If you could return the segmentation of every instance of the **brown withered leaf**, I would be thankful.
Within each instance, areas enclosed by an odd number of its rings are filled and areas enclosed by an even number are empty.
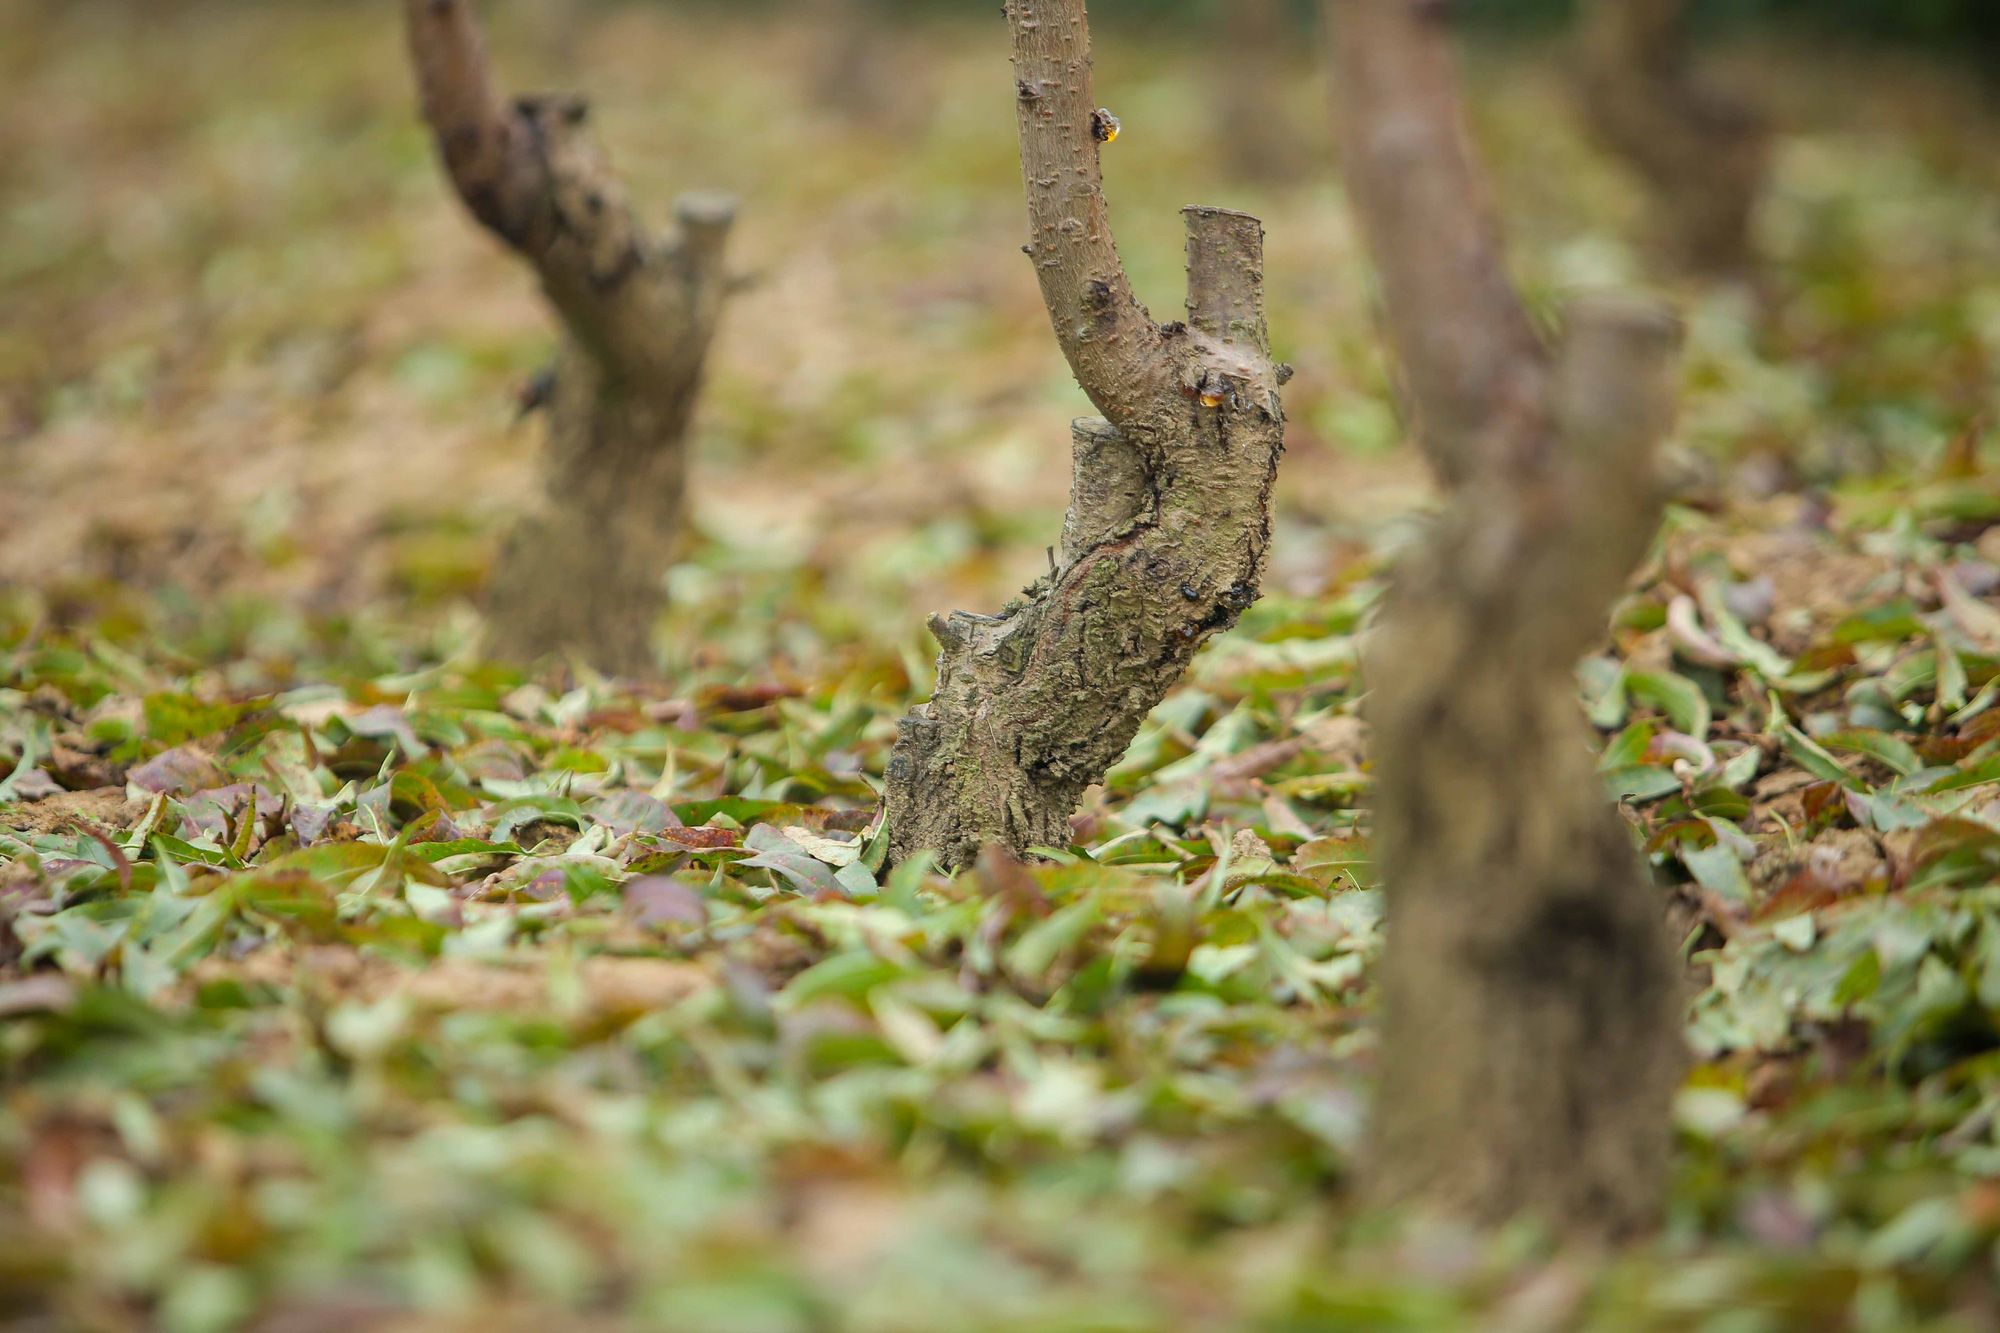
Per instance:
[[[75,987],[67,977],[57,973],[43,973],[0,985],[0,1019],[17,1017],[25,1014],[60,1012],[69,1008],[75,1001]]]
[[[180,795],[222,786],[228,778],[209,752],[192,745],[184,745],[170,749],[130,770],[126,777],[129,783],[149,791]]]
[[[668,827],[650,835],[657,841],[691,849],[714,849],[733,848],[741,845],[742,835],[734,830],[704,826],[695,828],[683,827]]]
[[[800,697],[801,691],[797,686],[770,683],[750,686],[713,686],[700,691],[696,701],[699,708],[706,712],[746,712],[765,707],[781,699]]]
[[[64,788],[71,791],[81,791],[123,786],[127,768],[87,749],[73,747],[58,740],[43,764],[49,774]]]
[[[1052,904],[1032,873],[1019,861],[1002,848],[989,843],[979,854],[976,871],[983,891],[987,896],[1001,899],[1012,905],[1016,911],[1030,914],[1036,917],[1047,917],[1053,910]]]
[[[638,925],[645,926],[676,924],[700,928],[708,923],[706,902],[695,889],[668,876],[644,876],[628,882],[623,888],[623,898],[626,908]]]

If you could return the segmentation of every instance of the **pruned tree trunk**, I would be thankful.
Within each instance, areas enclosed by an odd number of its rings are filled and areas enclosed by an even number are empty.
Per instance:
[[[1443,8],[1429,0],[1329,0],[1329,27],[1338,26],[1338,80],[1348,179],[1380,277],[1388,325],[1422,442],[1449,494],[1430,538],[1403,560],[1364,659],[1377,779],[1374,837],[1388,892],[1383,1075],[1369,1168],[1374,1195],[1492,1221],[1526,1211],[1576,1231],[1613,1237],[1648,1223],[1659,1204],[1669,1143],[1669,1104],[1683,1063],[1678,972],[1661,902],[1599,778],[1573,685],[1575,661],[1604,634],[1607,611],[1657,530],[1662,495],[1651,454],[1670,422],[1677,322],[1657,304],[1604,296],[1572,304],[1562,345],[1552,355],[1541,343],[1505,273],[1499,237],[1463,127]]]
[[[1762,116],[1748,104],[1701,81],[1694,70],[1690,41],[1688,0],[1585,0],[1581,17],[1581,87],[1585,111],[1598,137],[1639,171],[1655,195],[1661,245],[1678,266],[1696,273],[1725,277],[1746,274],[1752,266],[1752,217],[1768,171],[1769,135]]]
[[[942,647],[934,696],[903,720],[888,772],[887,803],[893,857],[929,848],[948,866],[967,864],[988,843],[1020,853],[1035,845],[1068,845],[1067,822],[1086,786],[1101,779],[1201,645],[1257,598],[1269,535],[1270,499],[1284,430],[1277,390],[1285,371],[1272,362],[1264,316],[1261,224],[1248,215],[1210,208],[1187,208],[1187,319],[1158,325],[1134,295],[1114,244],[1101,185],[1099,150],[1117,129],[1093,99],[1083,0],[1009,0],[1019,132],[1031,227],[1030,253],[1059,342],[1082,388],[1103,415],[1074,425],[1072,496],[1059,566],[994,617],[958,612],[930,621]]]
[[[720,195],[689,195],[678,202],[676,231],[649,237],[627,204],[619,181],[582,133],[587,105],[574,97],[523,97],[504,104],[489,75],[482,39],[467,0],[405,0],[409,39],[428,121],[453,184],[475,218],[532,264],[564,327],[563,344],[545,394],[549,423],[541,504],[517,524],[506,544],[489,590],[492,653],[523,662],[561,651],[572,651],[601,671],[635,675],[653,666],[649,632],[663,604],[662,577],[673,559],[685,489],[685,437],[706,353],[728,288],[722,253],[735,206]]]

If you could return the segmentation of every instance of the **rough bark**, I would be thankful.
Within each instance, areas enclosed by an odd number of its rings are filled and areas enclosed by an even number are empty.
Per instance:
[[[1678,975],[1662,905],[1598,774],[1572,684],[1575,660],[1603,635],[1606,612],[1656,531],[1662,497],[1651,454],[1669,423],[1678,325],[1661,306],[1632,298],[1594,297],[1572,305],[1562,346],[1552,355],[1539,341],[1509,281],[1461,116],[1443,8],[1426,0],[1329,0],[1329,27],[1339,27],[1338,81],[1351,191],[1380,274],[1389,330],[1426,451],[1447,483],[1448,505],[1427,540],[1403,560],[1365,658],[1377,777],[1374,838],[1388,893],[1383,1074],[1369,1172],[1374,1197],[1494,1221],[1526,1211],[1582,1233],[1614,1237],[1649,1223],[1659,1205],[1669,1142],[1669,1104],[1682,1064]]]
[[[477,220],[531,264],[564,326],[563,345],[544,393],[550,423],[540,504],[510,533],[489,591],[491,652],[525,662],[559,651],[574,652],[601,671],[635,675],[653,666],[649,632],[663,603],[662,576],[672,560],[685,488],[684,438],[707,351],[728,286],[722,254],[735,206],[720,195],[689,195],[678,202],[676,229],[664,236],[648,236],[628,205],[618,179],[582,133],[587,105],[575,97],[523,97],[504,103],[492,80],[469,0],[406,0],[408,32],[426,117],[453,185]]]
[[[1581,89],[1586,113],[1597,135],[1645,179],[1656,197],[1661,245],[1676,264],[1689,271],[1718,276],[1747,274],[1752,264],[1752,219],[1768,170],[1769,142],[1765,121],[1749,104],[1700,80],[1692,64],[1688,0],[1586,0],[1581,19]]]
[[[929,848],[948,866],[968,864],[987,843],[1014,851],[1068,842],[1067,822],[1083,790],[1104,775],[1207,637],[1230,626],[1257,597],[1269,534],[1269,499],[1282,446],[1283,420],[1264,316],[1261,225],[1254,217],[1215,208],[1184,209],[1187,223],[1187,318],[1158,325],[1133,294],[1109,228],[1098,157],[1114,129],[1093,98],[1083,0],[1010,0],[1017,113],[1031,230],[1028,247],[1059,344],[1083,389],[1103,415],[1074,424],[1072,495],[1059,566],[995,617],[959,612],[930,621],[942,646],[935,695],[904,720],[888,772],[887,797],[892,857]]]

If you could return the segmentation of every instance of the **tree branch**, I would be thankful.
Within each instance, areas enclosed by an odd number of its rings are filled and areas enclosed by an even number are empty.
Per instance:
[[[1328,0],[1329,31],[1338,23],[1336,83],[1344,140],[1344,169],[1381,281],[1388,325],[1425,449],[1446,481],[1461,481],[1476,467],[1475,456],[1507,453],[1540,398],[1546,355],[1506,273],[1502,238],[1464,126],[1444,8],[1437,0]]]
[[[658,293],[634,299],[627,281],[652,261],[657,248],[644,234],[610,165],[582,131],[589,112],[585,100],[574,96],[523,96],[504,107],[490,74],[481,35],[467,0],[405,0],[410,46],[422,89],[424,110],[456,189],[478,220],[536,266],[544,288],[572,330],[610,371],[642,379],[652,367],[629,363],[632,350],[656,347],[661,340],[644,327],[675,316],[659,308]],[[716,264],[734,206],[719,196],[705,196],[681,209],[680,257],[689,264]]]
[[[1167,369],[1160,332],[1133,293],[1116,248],[1103,193],[1099,151],[1115,129],[1099,116],[1093,94],[1089,35],[1084,0],[1007,0],[1006,12],[1012,31],[1018,129],[1031,229],[1030,252],[1059,343],[1082,389],[1113,424],[1124,428],[1141,415],[1140,403],[1165,380]]]
[[[1130,531],[1138,522],[1152,518],[1155,498],[1144,456],[1117,428],[1101,417],[1085,417],[1072,421],[1072,483],[1062,539],[1063,567],[1074,566],[1096,548]]]
[[[1546,590],[1549,615],[1567,621],[1567,633],[1551,633],[1546,651],[1564,672],[1604,633],[1604,614],[1648,549],[1658,526],[1666,497],[1654,452],[1672,427],[1682,326],[1676,314],[1654,299],[1610,293],[1594,293],[1571,300],[1565,311],[1566,327],[1551,388],[1552,411],[1562,446],[1567,536],[1555,565],[1558,584]]]
[[[435,135],[441,156],[458,193],[481,223],[512,245],[524,231],[529,213],[544,187],[536,158],[522,149],[518,126],[492,80],[480,29],[466,0],[406,0],[407,36],[420,87],[424,117]]]

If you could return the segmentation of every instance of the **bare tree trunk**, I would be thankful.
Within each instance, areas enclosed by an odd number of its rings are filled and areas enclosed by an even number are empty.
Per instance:
[[[1375,841],[1389,895],[1383,1074],[1370,1167],[1374,1195],[1494,1221],[1526,1210],[1581,1232],[1612,1237],[1648,1223],[1659,1203],[1669,1142],[1669,1102],[1682,1066],[1677,969],[1661,902],[1598,778],[1572,681],[1575,660],[1603,635],[1608,608],[1656,532],[1662,496],[1651,453],[1670,422],[1677,322],[1652,302],[1598,296],[1572,305],[1563,346],[1552,356],[1541,344],[1504,270],[1500,241],[1462,121],[1447,27],[1435,0],[1328,0],[1329,27],[1339,24],[1338,82],[1350,185],[1381,278],[1387,321],[1424,447],[1449,488],[1449,504],[1426,543],[1404,560],[1365,656],[1376,764]]]
[[[813,101],[821,107],[858,120],[868,121],[879,114],[882,104],[881,79],[885,71],[878,52],[885,34],[874,0],[806,0],[812,22],[814,47],[811,74]]]
[[[888,14],[882,0],[807,0],[814,43],[809,64],[812,102],[853,124],[881,130],[917,131],[930,116],[934,101],[923,62],[912,58],[900,26]]]
[[[1751,222],[1768,170],[1769,138],[1762,117],[1747,104],[1701,82],[1693,70],[1687,0],[1586,0],[1581,19],[1581,86],[1586,113],[1598,136],[1643,176],[1656,196],[1662,243],[1676,264],[1695,273],[1735,277],[1749,271],[1752,261]]]
[[[676,232],[648,237],[627,205],[620,183],[582,133],[587,107],[578,97],[524,97],[504,104],[490,77],[481,37],[467,0],[406,0],[409,39],[428,119],[452,182],[476,219],[532,264],[564,325],[565,339],[546,395],[550,421],[542,502],[510,535],[490,588],[491,650],[503,658],[526,660],[571,650],[602,671],[631,674],[651,669],[650,631],[664,600],[661,578],[672,560],[685,489],[685,433],[697,395],[703,362],[728,287],[722,256],[734,203],[716,195],[689,195],[678,203]]]
[[[1187,320],[1157,325],[1132,292],[1109,226],[1099,167],[1099,150],[1116,125],[1094,103],[1084,0],[1009,0],[1019,133],[1031,224],[1031,254],[1057,338],[1081,386],[1103,415],[1074,425],[1072,494],[1060,565],[995,617],[959,612],[930,621],[942,645],[935,696],[904,719],[888,772],[887,803],[893,857],[929,848],[947,865],[967,864],[989,842],[1019,853],[1034,845],[1067,845],[1067,822],[1082,792],[1121,757],[1141,722],[1210,635],[1231,625],[1257,597],[1270,527],[1269,499],[1282,446],[1283,418],[1276,390],[1286,371],[1272,362],[1264,316],[1261,224],[1248,215],[1210,208],[1187,208]]]

